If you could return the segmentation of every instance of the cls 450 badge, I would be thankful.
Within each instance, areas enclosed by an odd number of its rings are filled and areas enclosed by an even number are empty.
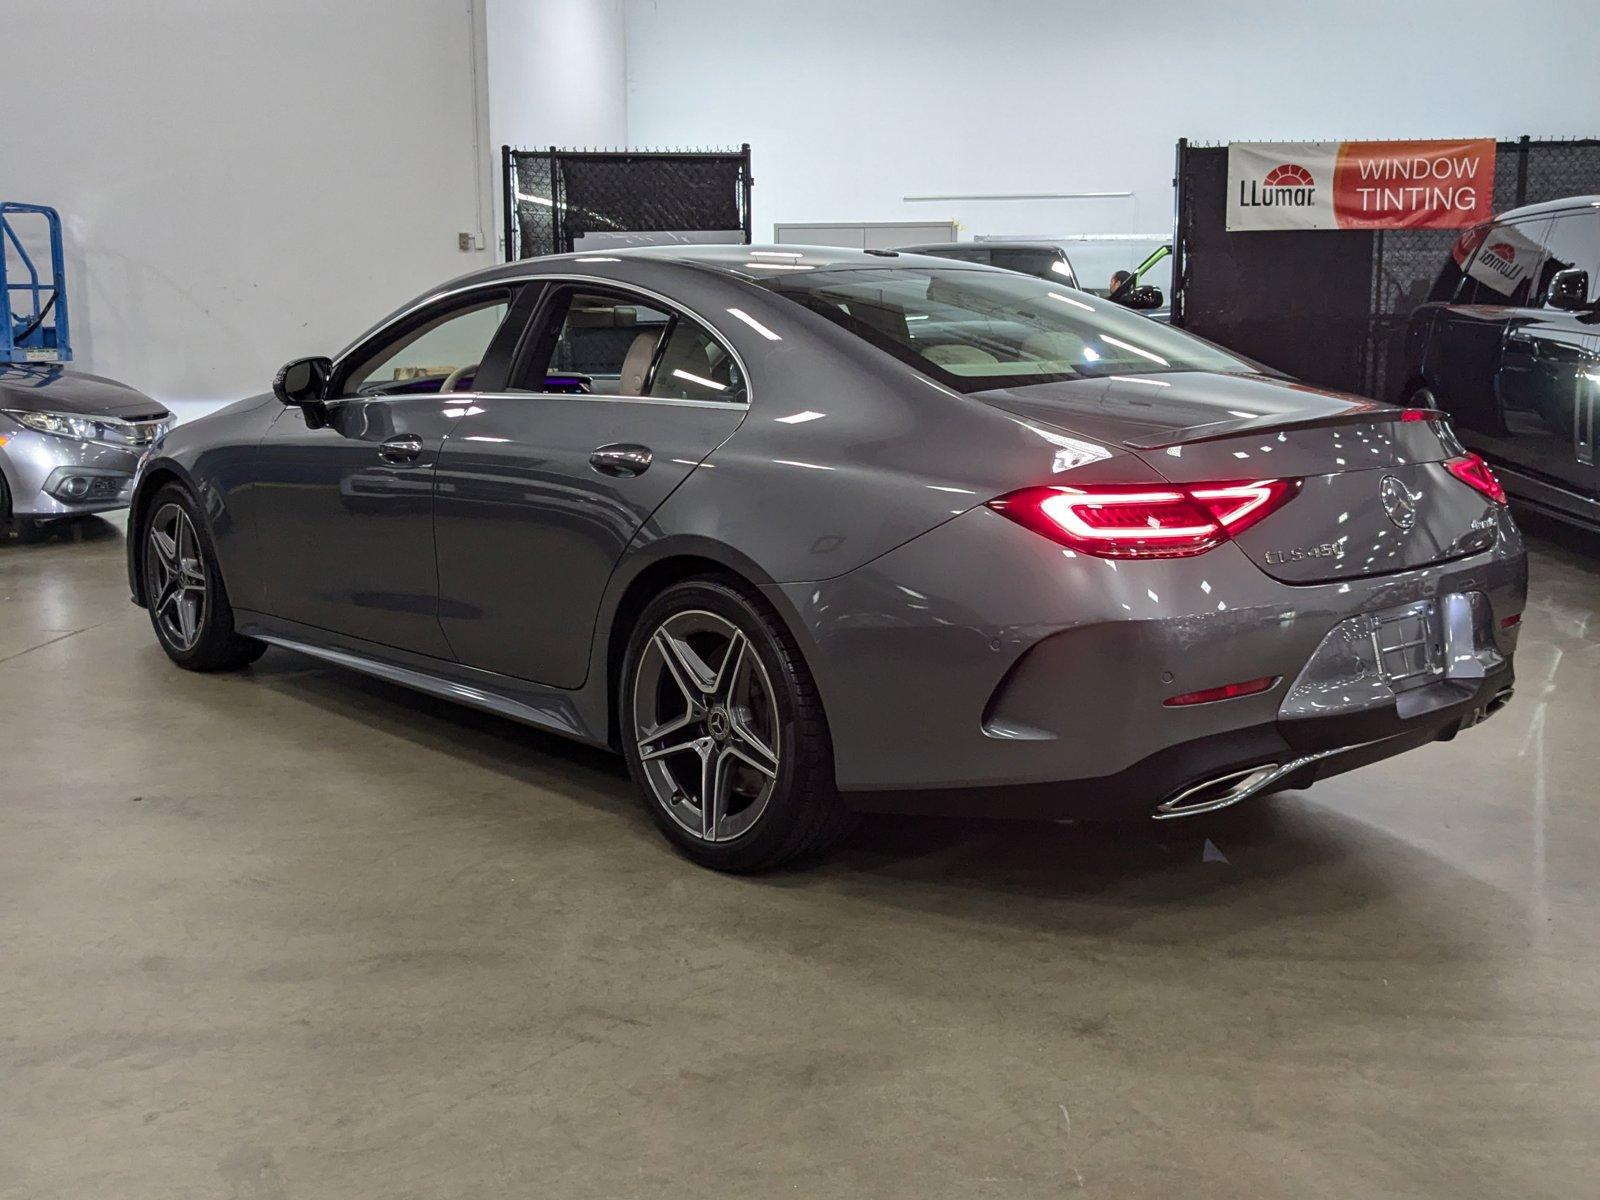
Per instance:
[[[1316,558],[1336,558],[1342,556],[1343,551],[1340,542],[1328,542],[1305,548],[1298,548],[1266,551],[1265,560],[1268,564],[1282,564]]]

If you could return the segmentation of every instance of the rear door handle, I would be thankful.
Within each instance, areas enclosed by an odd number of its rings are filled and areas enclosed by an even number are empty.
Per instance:
[[[648,447],[637,444],[609,444],[596,448],[591,454],[589,460],[591,467],[599,473],[611,476],[628,477],[640,475],[649,468],[653,460],[653,453]]]
[[[415,435],[401,435],[386,440],[379,445],[378,450],[380,458],[387,462],[401,464],[414,462],[421,456],[424,446],[421,438]]]

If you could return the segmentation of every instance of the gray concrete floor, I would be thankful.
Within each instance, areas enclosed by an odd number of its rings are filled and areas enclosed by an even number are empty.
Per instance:
[[[4,1197],[891,1197],[1567,1197],[1595,1195],[1600,1101],[1600,892],[1600,541],[1539,526],[1516,703],[1462,738],[1195,826],[1136,832],[938,822],[873,821],[821,869],[753,880],[720,877],[680,862],[651,828],[617,762],[524,729],[274,651],[247,673],[202,677],[169,666],[124,590],[120,523],[92,520],[31,544],[0,542],[0,1189]]]

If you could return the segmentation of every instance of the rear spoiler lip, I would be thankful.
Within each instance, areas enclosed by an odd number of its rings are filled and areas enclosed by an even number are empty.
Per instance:
[[[1176,437],[1168,435],[1152,440],[1127,439],[1122,443],[1126,448],[1135,451],[1150,451],[1205,443],[1270,431],[1403,421],[1421,421],[1434,422],[1448,419],[1448,414],[1438,409],[1405,408],[1373,402],[1371,408],[1355,408],[1342,414],[1309,416],[1302,418],[1252,418],[1244,420],[1226,421],[1196,426]]]

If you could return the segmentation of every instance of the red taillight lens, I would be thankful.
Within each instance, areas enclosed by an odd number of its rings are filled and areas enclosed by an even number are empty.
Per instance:
[[[992,508],[1015,521],[1074,550],[1105,558],[1157,558],[1186,557],[1205,553],[1273,512],[1298,493],[1300,479],[1172,485],[1114,485],[1090,487],[1034,487],[1015,492],[991,502]]]
[[[1271,689],[1279,680],[1280,676],[1267,676],[1174,696],[1163,701],[1164,706],[1185,706],[1207,703],[1262,693]]]
[[[1475,453],[1469,453],[1464,456],[1448,460],[1443,464],[1451,474],[1486,497],[1500,504],[1507,504],[1507,497],[1504,489],[1485,460]]]

